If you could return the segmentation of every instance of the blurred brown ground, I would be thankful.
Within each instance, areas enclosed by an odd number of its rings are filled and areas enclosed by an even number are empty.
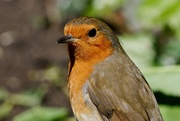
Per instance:
[[[46,17],[45,5],[43,0],[0,0],[0,35],[1,39],[0,44],[0,88],[4,88],[13,93],[18,93],[25,90],[36,87],[45,82],[37,81],[33,81],[28,78],[28,74],[30,70],[36,70],[44,68],[48,65],[55,64],[64,69],[67,70],[67,63],[68,57],[66,47],[66,45],[57,45],[56,41],[59,37],[63,35],[62,30],[63,32],[63,25],[59,26],[50,24],[52,25],[48,26],[50,27],[36,26],[36,18],[41,17]],[[69,100],[67,96],[59,89],[51,84],[48,92],[43,100],[43,105],[47,106],[64,107],[70,107]],[[16,115],[26,109],[26,107],[16,106],[13,111],[10,115],[5,121],[10,121],[14,115]],[[66,74],[64,78],[68,78]]]

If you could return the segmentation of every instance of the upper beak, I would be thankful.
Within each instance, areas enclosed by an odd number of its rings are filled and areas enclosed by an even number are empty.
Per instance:
[[[62,43],[70,43],[75,41],[76,39],[77,38],[73,38],[71,35],[67,35],[62,37],[57,41],[57,44]]]

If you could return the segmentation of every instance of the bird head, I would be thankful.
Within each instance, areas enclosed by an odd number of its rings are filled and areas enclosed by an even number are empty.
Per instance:
[[[65,36],[59,39],[57,43],[67,43],[69,48],[69,53],[74,55],[73,56],[77,59],[82,59],[87,60],[93,58],[98,58],[102,56],[109,55],[113,52],[112,51],[116,48],[116,46],[120,45],[117,38],[113,32],[108,25],[101,21],[101,20],[90,17],[78,17],[80,18],[76,18],[66,24],[64,28],[64,34]]]

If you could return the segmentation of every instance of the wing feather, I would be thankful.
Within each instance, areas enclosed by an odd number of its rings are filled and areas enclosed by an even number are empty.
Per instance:
[[[99,111],[100,114],[104,116],[110,121],[149,121],[152,119],[156,119],[153,121],[160,121],[162,120],[161,115],[158,108],[157,103],[153,94],[150,88],[145,79],[139,70],[129,59],[130,58],[125,58],[124,60],[120,59],[107,59],[104,61],[96,65],[94,72],[89,79],[89,89],[88,91],[90,95],[90,97],[92,101],[96,106]],[[125,62],[129,65],[122,65],[123,61],[127,61]],[[115,60],[114,62],[110,61],[111,60]]]

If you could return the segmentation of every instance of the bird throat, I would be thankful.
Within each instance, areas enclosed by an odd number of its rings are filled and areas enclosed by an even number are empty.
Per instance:
[[[71,43],[72,44],[68,44],[68,49],[70,62],[69,73],[71,72],[72,68],[73,68],[75,63],[79,65],[81,63],[86,64],[87,62],[89,66],[93,66],[99,62],[105,59],[113,53],[113,50],[110,43],[103,44],[102,46],[97,46],[85,47],[83,47],[87,45],[80,46],[76,45]],[[80,65],[81,67],[84,65]]]

